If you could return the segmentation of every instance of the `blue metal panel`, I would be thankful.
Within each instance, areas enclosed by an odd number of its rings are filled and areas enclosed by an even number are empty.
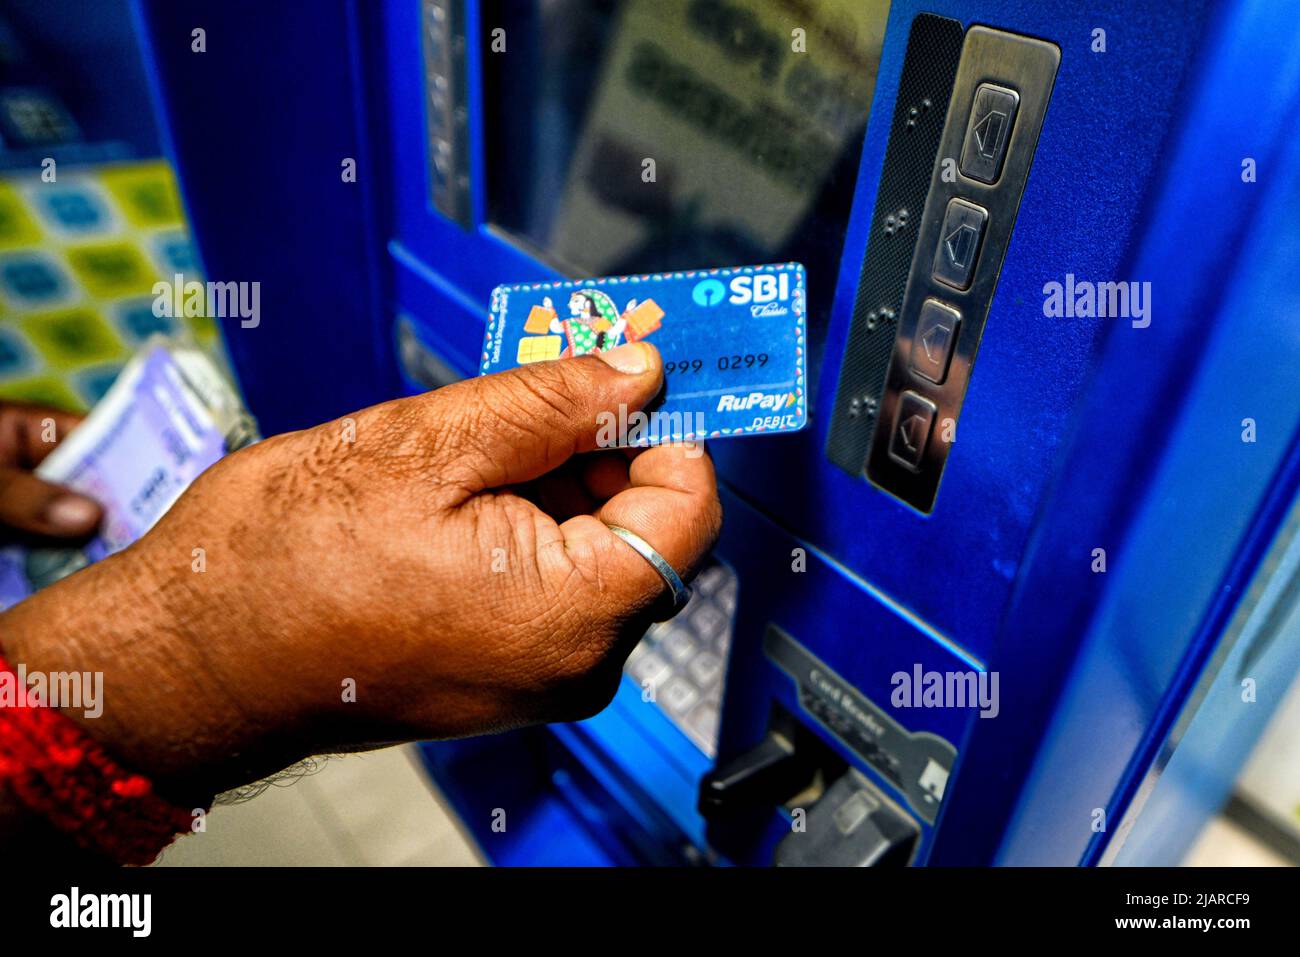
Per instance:
[[[399,389],[386,324],[383,319],[375,214],[383,184],[370,155],[366,86],[356,55],[366,41],[364,23],[351,3],[265,4],[250,0],[205,0],[184,4],[139,0],[153,78],[205,273],[210,280],[261,282],[261,320],[257,329],[226,320],[223,332],[252,410],[267,433],[302,427],[392,396]],[[206,32],[206,53],[191,52],[191,32],[199,24]],[[345,157],[358,160],[357,183],[346,183],[341,174]]]
[[[1099,807],[1116,823],[1168,731],[1295,491],[1296,463],[1287,456],[1300,422],[1300,407],[1292,385],[1297,337],[1295,318],[1295,224],[1281,212],[1293,196],[1295,168],[1287,131],[1294,128],[1299,47],[1296,22],[1273,4],[1249,3],[1225,10],[1211,34],[1217,42],[1199,58],[1202,70],[1175,147],[1166,151],[1168,174],[1128,274],[1152,281],[1157,312],[1149,329],[1116,326],[1097,371],[1007,616],[993,664],[1021,675],[1005,714],[1021,731],[1010,735],[976,727],[964,750],[954,798],[940,823],[947,837],[936,851],[940,862],[995,859],[1019,863],[1095,861],[1108,836],[1092,832],[1092,810]],[[1242,419],[1253,415],[1268,423],[1268,437],[1243,445]],[[1244,156],[1270,171],[1267,182],[1242,182]],[[1091,573],[1091,552],[1101,546],[1110,556],[1106,575]],[[1257,245],[1242,243],[1251,216],[1268,211],[1252,225]],[[963,776],[984,782],[964,800]]]

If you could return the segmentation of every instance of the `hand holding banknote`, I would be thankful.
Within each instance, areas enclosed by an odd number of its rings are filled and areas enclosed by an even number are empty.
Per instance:
[[[651,621],[672,611],[662,577],[608,525],[629,529],[650,543],[682,576],[690,573],[717,539],[721,516],[711,461],[692,448],[672,444],[638,452],[597,449],[598,413],[646,406],[661,388],[663,366],[654,347],[641,343],[593,357],[530,365],[372,407],[308,430],[281,435],[226,456],[198,477],[142,539],[23,601],[0,617],[0,639],[8,659],[46,670],[104,671],[104,716],[83,724],[124,760],[159,779],[180,798],[204,796],[277,770],[308,754],[402,740],[463,735],[593,714],[612,698],[625,656]]]
[[[35,405],[0,403],[0,542],[10,539],[33,540],[84,538],[96,529],[102,516],[102,509],[94,500],[62,486],[39,478],[34,471],[76,425],[80,418],[68,413]]]

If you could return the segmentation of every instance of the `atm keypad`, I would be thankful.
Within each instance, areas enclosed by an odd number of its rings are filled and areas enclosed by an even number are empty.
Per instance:
[[[701,686],[708,687],[716,684],[721,675],[723,667],[722,659],[715,654],[705,651],[695,656],[689,664],[688,672],[692,680]]]
[[[721,563],[712,563],[700,572],[693,584],[691,600],[673,620],[652,627],[630,655],[624,672],[643,689],[653,689],[654,704],[707,755],[715,756],[726,660],[729,653],[738,586],[735,574]]]
[[[674,676],[665,686],[662,692],[661,700],[665,708],[672,714],[678,716],[685,716],[700,697],[700,692],[692,683],[680,676]]]

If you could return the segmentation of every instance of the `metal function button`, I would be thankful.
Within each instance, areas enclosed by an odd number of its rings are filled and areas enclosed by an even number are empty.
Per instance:
[[[847,329],[825,450],[828,461],[852,476],[863,479],[872,439],[882,420],[881,403],[919,225],[936,161],[965,31],[960,21],[920,12],[912,20],[898,83],[892,124],[870,221],[873,225],[861,254],[852,317]],[[952,178],[961,179],[956,171],[960,147],[947,154]],[[901,229],[896,228],[902,210],[908,210],[908,223]],[[970,100],[964,100],[961,108],[964,118]]]
[[[899,403],[889,454],[900,463],[913,470],[918,470],[930,436],[937,409],[934,403],[912,391],[903,394]]]
[[[1019,104],[1019,96],[1015,91],[985,82],[977,88],[966,132],[960,167],[963,175],[987,184],[994,184],[999,179]]]
[[[948,202],[933,265],[934,278],[963,291],[970,287],[988,219],[988,213],[984,208],[962,199],[954,198]]]
[[[914,373],[936,384],[942,384],[946,378],[962,315],[955,309],[930,298],[923,305],[911,351],[910,368]]]
[[[918,228],[906,289],[898,313],[895,341],[867,463],[867,476],[872,483],[925,515],[933,511],[951,447],[947,429],[958,422],[979,347],[1060,62],[1060,49],[1049,42],[975,25],[967,31],[937,156],[957,158],[959,175],[949,177],[943,163],[936,161]],[[941,420],[945,424],[942,436],[934,434]]]

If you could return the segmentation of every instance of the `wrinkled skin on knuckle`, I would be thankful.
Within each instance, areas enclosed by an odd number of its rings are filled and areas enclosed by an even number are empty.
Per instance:
[[[505,378],[494,383],[484,404],[485,424],[490,433],[516,436],[529,445],[543,447],[549,456],[562,439],[555,424],[571,422],[581,408],[564,389],[564,378],[550,368],[527,377]]]
[[[499,616],[495,624],[505,629],[505,649],[530,682],[548,686],[580,678],[607,656],[614,643],[609,626],[597,612],[598,596],[579,582],[577,587],[565,587],[576,581],[571,577],[553,580],[546,586],[538,585],[538,577],[534,569],[515,576],[512,585],[513,614]]]
[[[611,604],[589,571],[585,572],[566,555],[562,541],[538,550],[529,532],[523,532],[512,549],[509,571],[497,576],[501,593],[485,622],[492,635],[501,674],[513,684],[532,720],[574,720],[592,715],[608,704],[616,689],[623,661],[631,648],[623,623],[606,613]],[[491,531],[481,541],[498,540],[499,531]],[[479,528],[490,528],[490,520],[482,520]]]
[[[358,419],[356,443],[338,461],[340,468],[363,467],[371,479],[381,475],[403,484],[411,494],[423,497],[433,510],[448,507],[456,501],[458,489],[449,478],[447,465],[457,457],[455,434],[462,426],[449,416],[456,409],[441,397],[431,394],[415,400],[400,400],[366,410]],[[464,428],[473,428],[473,422],[465,424]]]
[[[383,532],[383,511],[371,503],[374,467],[364,443],[342,443],[335,422],[314,429],[277,436],[227,457],[205,472],[177,504],[175,532],[206,548],[213,558],[223,553],[257,572],[240,577],[249,591],[304,589],[304,593],[323,590],[349,565],[348,557],[363,555],[370,547],[376,521]],[[210,570],[225,573],[225,561]]]
[[[587,548],[573,555],[581,576],[590,581],[602,596],[601,603],[603,608],[617,608],[621,613],[620,623],[640,621],[643,614],[649,612],[663,591],[663,581],[648,564],[635,566],[637,574],[633,576],[618,575],[610,579],[602,569],[619,567],[619,559],[628,557],[618,553],[630,547],[611,535],[589,542]],[[641,631],[649,625],[648,619]]]
[[[544,671],[552,712],[548,720],[580,720],[596,714],[609,704],[617,690],[626,658],[645,631],[649,621],[639,614],[629,617],[612,618],[581,614],[575,621],[576,628],[561,641],[569,649],[567,654],[548,657]]]
[[[586,417],[586,396],[590,388],[590,373],[584,369],[566,369],[564,363],[556,362],[531,367],[529,376],[495,378],[484,392],[481,406],[488,433],[520,436],[547,449],[547,459],[556,466],[572,446],[571,425]],[[499,454],[504,450],[494,446],[492,450]]]
[[[534,462],[509,461],[510,457],[522,455],[521,449],[541,447],[548,468],[558,466],[573,449],[573,430],[570,425],[586,417],[586,397],[594,386],[592,370],[581,363],[554,362],[529,367],[527,376],[490,376],[467,382],[457,383],[421,397],[419,415],[438,481],[462,492],[462,499],[481,489],[494,487],[491,475],[532,470]]]
[[[533,420],[542,409],[548,410],[559,421],[570,421],[584,409],[586,394],[591,385],[590,374],[585,366],[577,365],[571,366],[559,361],[533,365],[528,376],[502,377],[494,381],[492,394],[500,404],[501,411],[513,422],[521,418]]]
[[[533,721],[572,721],[592,716],[608,705],[617,689],[626,653],[630,650],[615,623],[594,620],[580,609],[570,607],[552,617],[535,623],[528,638],[517,645],[527,662],[527,685],[523,690],[524,698],[532,703]]]
[[[503,454],[512,451],[500,440],[499,419],[477,393],[465,391],[454,392],[454,385],[438,391],[449,393],[428,405],[422,427],[424,431],[417,440],[419,453],[425,465],[425,473],[429,482],[436,485],[448,505],[459,505],[480,490],[492,487],[487,469],[490,463],[499,462]]]
[[[482,667],[512,673],[526,669],[532,638],[554,626],[565,607],[551,599],[530,558],[532,543],[528,532],[519,526],[523,509],[506,507],[492,495],[476,496],[444,520],[434,523],[428,556],[431,565],[428,574],[432,603],[444,609],[440,623],[457,634],[472,637]]]

